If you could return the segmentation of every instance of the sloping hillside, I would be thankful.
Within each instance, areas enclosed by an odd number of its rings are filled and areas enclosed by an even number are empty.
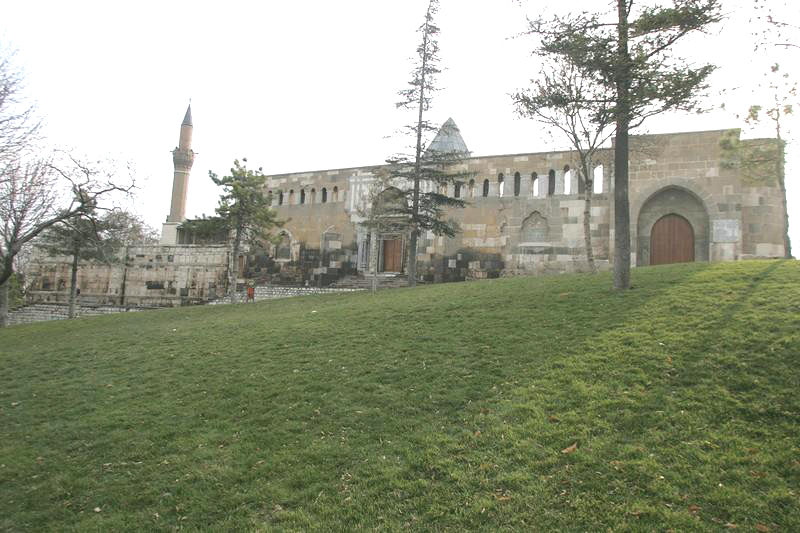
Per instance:
[[[345,530],[358,529],[574,531],[679,530],[800,531],[800,266],[795,260],[637,268],[631,292],[612,294],[608,275],[523,278],[245,304],[155,311],[13,327],[0,332],[0,530],[140,531],[145,530]]]

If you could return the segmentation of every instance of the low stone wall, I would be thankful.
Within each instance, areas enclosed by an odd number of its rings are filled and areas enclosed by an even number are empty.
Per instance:
[[[288,298],[308,295],[345,293],[362,291],[365,289],[355,288],[328,288],[302,287],[280,286],[267,285],[255,287],[255,292],[254,297],[256,301],[264,300]],[[209,302],[210,305],[230,303],[230,298],[228,296]],[[246,301],[246,292],[243,291],[238,293],[239,302]]]
[[[10,311],[8,324],[12,325],[45,321],[67,319],[68,317],[68,307],[64,305],[50,304],[34,304]],[[128,308],[113,306],[93,306],[89,307],[78,307],[76,310],[76,317],[87,316],[96,316],[123,312],[144,310],[149,308],[137,307]]]

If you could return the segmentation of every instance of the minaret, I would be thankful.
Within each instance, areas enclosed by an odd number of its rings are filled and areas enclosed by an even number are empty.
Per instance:
[[[162,234],[160,244],[165,245],[172,245],[177,244],[177,226],[185,220],[186,205],[189,177],[195,154],[191,148],[193,128],[191,110],[191,104],[189,104],[180,128],[180,134],[178,146],[173,151],[174,174],[170,212],[162,229]]]

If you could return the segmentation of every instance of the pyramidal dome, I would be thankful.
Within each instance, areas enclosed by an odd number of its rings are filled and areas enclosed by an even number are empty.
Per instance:
[[[452,118],[449,118],[441,127],[433,140],[426,149],[425,154],[429,155],[434,152],[440,154],[452,154],[467,155],[469,151],[457,125],[455,123]]]

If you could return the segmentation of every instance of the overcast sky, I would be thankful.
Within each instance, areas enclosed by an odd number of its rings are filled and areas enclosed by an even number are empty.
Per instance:
[[[26,69],[30,93],[45,118],[49,143],[95,157],[104,156],[132,162],[143,184],[136,210],[158,229],[168,214],[173,173],[171,151],[177,144],[180,124],[190,98],[194,117],[194,149],[197,154],[190,182],[187,215],[212,214],[218,195],[208,177],[208,170],[226,174],[234,158],[247,157],[251,166],[260,166],[269,174],[378,164],[410,142],[394,132],[412,120],[408,113],[395,109],[396,93],[407,84],[427,0],[345,0],[189,2],[35,1],[6,2],[0,24],[2,39],[19,49],[18,62]],[[515,117],[508,94],[527,85],[538,69],[529,38],[512,38],[525,29],[525,18],[543,11],[602,10],[608,2],[563,0],[556,2],[497,0],[442,0],[438,18],[443,72],[430,118],[440,123],[452,116],[474,155],[517,153],[566,148],[560,138],[551,139],[541,125]],[[696,116],[669,115],[650,120],[641,132],[660,133],[745,126],[733,114],[761,98],[751,92],[771,63],[779,60],[784,71],[800,75],[798,52],[772,48],[762,52],[753,51],[753,0],[723,1],[728,20],[710,33],[688,43],[682,52],[693,61],[711,61],[720,66],[713,79],[711,106],[725,102],[727,110]],[[799,146],[791,145],[787,173],[790,215],[800,211]],[[800,24],[798,10],[772,0],[786,22]],[[800,248],[800,216],[791,218],[793,243]],[[769,136],[770,131],[761,129],[746,136]]]

